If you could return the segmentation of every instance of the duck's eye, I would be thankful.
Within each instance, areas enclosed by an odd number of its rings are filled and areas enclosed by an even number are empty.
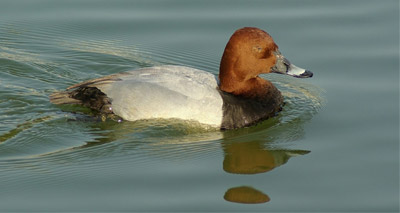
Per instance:
[[[252,48],[253,52],[255,52],[260,53],[262,50],[262,48],[258,46],[253,46]]]

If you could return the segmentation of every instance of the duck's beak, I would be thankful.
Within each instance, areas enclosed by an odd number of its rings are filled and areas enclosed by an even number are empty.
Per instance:
[[[271,72],[275,73],[284,74],[295,77],[300,78],[309,78],[313,76],[313,74],[311,71],[298,67],[293,64],[291,64],[278,50],[274,52],[274,53],[277,59],[275,66],[271,68]]]

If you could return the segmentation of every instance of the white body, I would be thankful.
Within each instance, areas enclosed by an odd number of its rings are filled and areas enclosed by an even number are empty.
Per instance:
[[[192,68],[180,66],[171,66],[162,66],[146,68],[130,71],[125,75],[119,76],[120,81],[116,81],[109,84],[98,85],[98,88],[108,96],[112,101],[112,109],[115,114],[126,120],[134,121],[135,120],[159,118],[174,118],[197,121],[201,123],[217,127],[221,126],[223,112],[222,111],[223,101],[217,89],[218,85],[214,75],[204,71]]]

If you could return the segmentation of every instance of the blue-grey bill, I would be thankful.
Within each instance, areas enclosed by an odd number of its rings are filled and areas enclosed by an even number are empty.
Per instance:
[[[309,78],[313,76],[313,74],[311,71],[298,67],[293,64],[282,55],[279,51],[274,52],[275,55],[277,59],[275,66],[271,68],[271,72],[276,73],[283,74],[299,78]]]

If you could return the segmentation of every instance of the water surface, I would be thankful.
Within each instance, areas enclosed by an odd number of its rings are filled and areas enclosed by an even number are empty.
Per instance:
[[[0,211],[273,211],[335,211],[369,211],[378,212],[399,210],[399,1],[312,1],[219,1],[10,1],[0,1]],[[53,92],[85,80],[132,69],[165,64],[185,65],[204,70],[217,75],[220,58],[227,41],[235,30],[245,26],[255,26],[270,32],[282,53],[295,64],[313,71],[315,76],[310,79],[298,79],[272,74],[262,76],[273,82],[284,94],[286,105],[278,116],[253,127],[223,132],[193,123],[176,120],[161,120],[130,122],[102,121],[87,110],[76,106],[58,107],[49,103],[48,96]]]

